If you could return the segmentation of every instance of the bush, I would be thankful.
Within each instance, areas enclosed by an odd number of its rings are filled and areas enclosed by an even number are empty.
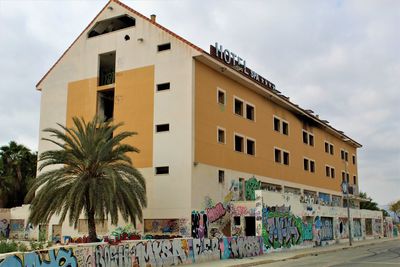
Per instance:
[[[4,240],[2,241],[0,241],[0,253],[6,253],[11,252],[18,251],[18,244],[14,241],[9,242]]]

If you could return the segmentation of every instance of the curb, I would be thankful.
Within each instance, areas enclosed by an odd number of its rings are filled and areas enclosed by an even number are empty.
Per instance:
[[[328,249],[320,251],[314,251],[306,252],[284,258],[278,259],[266,259],[254,260],[253,262],[238,264],[227,265],[226,267],[248,267],[272,263],[289,260],[293,259],[297,259],[309,256],[317,256],[321,254],[325,254],[338,251],[343,250],[354,248],[367,246],[373,244],[378,244],[390,241],[399,240],[398,238],[392,238],[388,239],[378,239],[373,241],[362,243],[356,243],[351,246],[352,247],[349,246],[333,247],[330,249]],[[278,253],[286,253],[284,252],[275,252]]]

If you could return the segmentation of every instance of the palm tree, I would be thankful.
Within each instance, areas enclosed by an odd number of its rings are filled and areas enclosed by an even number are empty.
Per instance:
[[[12,141],[7,145],[0,147],[0,181],[2,188],[0,194],[2,197],[8,199],[5,201],[6,207],[12,207],[22,205],[26,194],[28,190],[29,184],[32,178],[35,177],[36,171],[37,154],[32,152],[26,147],[13,141]]]
[[[62,130],[48,128],[44,130],[54,139],[42,138],[61,148],[44,152],[39,156],[40,170],[48,169],[36,178],[27,197],[33,199],[31,203],[29,221],[35,225],[42,223],[47,223],[54,214],[60,215],[60,225],[65,219],[68,214],[70,224],[76,228],[80,216],[83,211],[88,220],[89,240],[93,242],[97,241],[95,219],[103,221],[109,216],[113,225],[118,224],[118,212],[125,221],[129,220],[136,226],[136,219],[142,220],[142,209],[147,206],[145,180],[139,171],[132,166],[132,162],[127,153],[140,151],[134,147],[120,142],[137,133],[131,132],[121,132],[113,136],[116,131],[122,124],[112,124],[96,117],[89,122],[85,122],[85,120],[73,117],[74,126],[70,129],[58,123]]]

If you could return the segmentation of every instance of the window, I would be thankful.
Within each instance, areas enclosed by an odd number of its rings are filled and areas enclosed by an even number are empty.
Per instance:
[[[287,122],[283,121],[282,122],[282,132],[284,135],[288,135],[289,131],[288,127],[289,127]]]
[[[274,117],[274,130],[280,132],[280,120],[278,118]]]
[[[116,52],[115,51],[111,52],[110,52],[99,55],[99,74],[98,85],[101,86],[105,85],[112,84],[115,82],[115,70]]]
[[[234,225],[237,226],[241,225],[240,216],[234,216]]]
[[[289,165],[289,153],[285,151],[283,151],[283,164],[285,165]]]
[[[311,133],[304,130],[302,131],[303,143],[306,144],[307,144],[311,146],[314,146],[314,135]]]
[[[234,110],[235,114],[242,116],[243,116],[243,101],[240,100],[236,98],[234,100]]]
[[[169,124],[160,124],[156,125],[156,132],[165,132],[169,131]]]
[[[304,159],[304,170],[308,171],[309,169],[309,160],[305,158]]]
[[[112,90],[98,91],[97,94],[97,115],[103,118],[107,121],[107,120],[111,120],[113,118],[114,104],[114,89],[110,89]]]
[[[282,159],[281,158],[281,150],[276,148],[275,147],[274,154],[275,162],[280,163],[281,163]]]
[[[310,160],[310,172],[314,173],[315,171],[315,162],[312,160]]]
[[[246,140],[247,144],[247,154],[251,155],[255,155],[255,141],[251,140],[252,139],[248,139]]]
[[[326,176],[331,178],[335,178],[335,170],[334,168],[327,165],[326,166]]]
[[[348,184],[350,181],[349,173],[346,173],[346,180]]]
[[[169,174],[169,166],[159,166],[161,167],[156,167],[155,170],[155,174],[158,175],[165,174]]]
[[[255,120],[255,110],[254,106],[251,105],[246,103],[246,118],[253,121]]]
[[[121,16],[115,17],[97,22],[94,26],[89,32],[88,34],[88,38],[94,37],[100,35],[111,32],[115,31],[129,27],[135,26],[135,19],[127,15],[123,15]]]
[[[334,149],[333,144],[329,143],[330,142],[325,141],[325,152],[332,155],[334,154]]]
[[[347,161],[348,161],[348,152],[342,149],[341,150],[341,159]]]
[[[217,131],[217,137],[218,143],[226,144],[224,143],[226,143],[225,140],[225,130],[221,128],[218,128]]]
[[[222,105],[225,105],[226,101],[225,95],[225,91],[224,91],[221,89],[217,89],[217,102]]]
[[[315,172],[315,161],[310,159],[304,158],[303,162],[303,166],[305,171],[309,171],[313,173]]]
[[[273,116],[273,126],[275,131],[280,132],[285,135],[289,135],[289,126],[288,122],[285,121],[279,118],[280,117]]]
[[[171,43],[166,43],[164,44],[158,45],[157,47],[157,51],[159,52],[163,51],[172,49],[171,48]]]
[[[218,170],[218,182],[220,183],[224,183],[224,180],[225,174],[224,170]]]
[[[169,83],[165,83],[157,84],[157,91],[162,91],[171,89],[170,88],[170,83],[168,82]]]
[[[346,180],[345,176],[345,172],[343,170],[342,173],[342,182],[345,182]]]
[[[244,152],[244,138],[241,136],[235,134],[234,138],[235,142],[234,144],[235,146],[235,151],[240,152]]]
[[[352,163],[355,164],[356,164],[356,159],[355,155],[352,155]]]
[[[357,180],[356,176],[353,176],[353,184],[356,185],[357,184]]]

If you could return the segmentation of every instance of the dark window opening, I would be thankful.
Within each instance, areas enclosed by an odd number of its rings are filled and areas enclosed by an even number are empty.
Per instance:
[[[275,158],[275,162],[280,163],[281,163],[282,159],[281,161],[281,150],[277,149],[276,148],[274,152]]]
[[[331,178],[335,178],[335,169],[333,168],[331,168]]]
[[[356,158],[354,154],[352,157],[352,160],[353,164],[356,164]]]
[[[255,216],[246,216],[245,219],[245,236],[255,236],[256,234],[255,220]]]
[[[221,143],[225,143],[225,131],[221,129],[218,129],[218,142]]]
[[[218,90],[218,103],[224,105],[225,105],[225,92],[224,92],[220,90]]]
[[[309,169],[309,160],[308,159],[304,159],[304,170],[308,171]]]
[[[240,216],[234,216],[234,225],[237,226],[241,225],[241,223]]]
[[[114,104],[114,89],[110,89],[112,90],[100,91],[97,94],[97,115],[104,119],[105,121],[110,120],[113,118]]]
[[[247,154],[251,155],[255,155],[255,142],[253,140],[247,139]]]
[[[329,145],[326,141],[325,143],[325,152],[328,153],[329,153]]]
[[[357,180],[356,176],[353,176],[353,184],[356,185],[357,184]]]
[[[250,120],[254,121],[254,107],[250,105],[246,105],[246,118]]]
[[[236,114],[242,116],[243,116],[243,102],[241,100],[235,99],[234,104],[235,115]]]
[[[279,132],[280,130],[280,120],[278,118],[274,118],[274,130]]]
[[[288,165],[289,165],[289,153],[284,151],[283,154],[283,164]]]
[[[157,84],[157,91],[162,91],[171,89],[170,88],[170,84],[169,82],[167,83]]]
[[[330,144],[330,154],[333,155],[334,155],[334,148],[332,144]]]
[[[107,85],[109,84],[113,84],[115,81],[115,65],[116,55],[115,51],[99,55],[99,80],[98,82],[99,86]]]
[[[326,176],[329,177],[330,177],[330,167],[326,166]]]
[[[308,144],[308,136],[307,132],[303,131],[303,143]]]
[[[169,128],[169,124],[158,124],[160,125],[156,125],[156,132],[164,132],[169,131],[170,127]]]
[[[348,152],[345,152],[345,161],[348,161]]]
[[[310,134],[309,135],[309,144],[310,146],[314,146],[314,136]]]
[[[289,132],[288,127],[288,123],[284,122],[282,122],[282,132],[284,135],[288,135],[288,130]]]
[[[346,178],[345,180],[345,172],[342,172],[342,182],[345,182]]]
[[[346,180],[349,185],[350,180],[349,177],[349,173],[346,173]]]
[[[166,43],[164,44],[158,45],[157,48],[158,52],[164,51],[166,50],[170,50],[171,48],[171,43]]]
[[[219,170],[218,173],[218,179],[219,183],[224,183],[225,172],[223,170]]]
[[[156,174],[157,175],[165,174],[169,174],[169,166],[160,166],[162,167],[157,167],[155,168]]]
[[[310,170],[313,174],[315,171],[315,162],[314,161],[310,161]]]
[[[244,152],[244,138],[240,136],[235,135],[235,151],[240,152]]]
[[[91,30],[89,31],[88,36],[89,38],[107,33],[130,27],[135,26],[135,19],[127,15],[122,15],[124,16],[120,16],[112,18],[97,22]]]

